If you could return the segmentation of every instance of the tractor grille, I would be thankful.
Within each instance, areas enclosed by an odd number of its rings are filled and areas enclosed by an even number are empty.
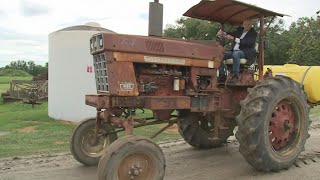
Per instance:
[[[160,52],[164,52],[164,46],[162,42],[159,42],[150,40],[146,40],[145,43],[146,49],[147,51]]]
[[[107,72],[105,57],[105,55],[103,54],[97,54],[93,56],[94,63],[94,67],[96,82],[97,91],[100,92],[109,92],[109,88]]]

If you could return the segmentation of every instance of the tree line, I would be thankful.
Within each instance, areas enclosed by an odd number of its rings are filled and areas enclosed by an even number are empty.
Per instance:
[[[3,69],[15,69],[24,71],[28,73],[33,76],[38,76],[40,74],[47,73],[48,71],[48,63],[45,64],[45,66],[38,65],[33,61],[27,61],[29,62],[22,60],[17,60],[19,61],[14,61],[10,62],[10,64],[5,66],[4,68],[0,68],[0,70]]]
[[[269,18],[266,19],[266,25],[269,25],[265,41],[266,46],[265,53],[265,64],[276,65],[281,65],[287,63],[295,63],[301,65],[320,65],[320,16],[316,17],[303,17],[292,23],[288,29],[285,28],[285,24],[283,20],[278,18],[273,19]],[[220,28],[220,24],[218,23],[202,20],[190,18],[181,18],[177,20],[175,25],[167,25],[164,31],[164,36],[172,38],[192,39],[199,40],[216,40],[216,35]],[[232,31],[234,27],[229,25],[225,27],[226,31]],[[257,31],[258,29],[258,22],[254,22],[254,26]]]

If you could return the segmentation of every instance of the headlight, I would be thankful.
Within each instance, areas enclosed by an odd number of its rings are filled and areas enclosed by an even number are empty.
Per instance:
[[[101,47],[103,47],[103,41],[102,37],[99,41],[100,48]]]

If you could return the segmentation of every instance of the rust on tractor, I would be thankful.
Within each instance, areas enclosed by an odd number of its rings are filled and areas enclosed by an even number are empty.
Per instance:
[[[160,38],[103,33],[95,35],[91,38],[91,52],[94,58],[96,81],[98,95],[86,95],[86,104],[95,107],[99,110],[104,109],[105,120],[109,120],[117,125],[124,126],[120,121],[127,122],[123,119],[114,117],[108,118],[111,114],[120,114],[128,109],[144,108],[149,109],[153,112],[153,118],[159,120],[166,120],[171,119],[173,110],[181,110],[188,109],[192,112],[214,112],[220,116],[216,117],[218,124],[225,124],[220,122],[226,118],[235,118],[238,107],[239,101],[244,99],[246,94],[245,87],[239,90],[235,87],[224,88],[217,82],[217,70],[220,66],[223,57],[224,49],[217,43],[205,43],[192,41],[174,40]],[[256,83],[253,78],[253,71],[242,69],[241,86],[248,87],[252,86]],[[119,113],[113,113],[118,109]],[[240,95],[233,95],[239,92]]]
[[[153,161],[148,155],[140,153],[134,153],[136,154],[132,154],[125,158],[121,160],[118,171],[119,179],[128,179],[143,180],[150,179],[154,176],[156,169],[153,167],[155,166]]]
[[[211,60],[214,58],[222,60],[223,54],[223,48],[220,46],[210,46],[199,43],[194,43],[186,41],[175,39],[166,39],[162,38],[141,36],[120,34],[111,34],[106,33],[102,34],[99,34],[93,37],[91,41],[101,41],[102,45],[97,51],[96,48],[91,48],[91,53],[94,54],[102,52],[120,52],[120,54],[127,53],[132,53],[132,55],[145,55],[156,56],[179,57],[197,59],[207,60]],[[128,57],[130,58],[121,60],[132,61],[132,57]]]
[[[186,109],[190,108],[190,97],[182,96],[169,96],[155,97],[151,96],[137,97],[111,97],[104,95],[86,95],[86,104],[97,108],[98,109],[108,109],[112,107],[120,107],[124,106],[129,107],[145,107],[149,109],[161,110],[168,109]]]
[[[213,59],[204,60],[198,59],[186,58],[182,58],[176,57],[178,58],[172,58],[169,56],[145,56],[145,54],[134,54],[130,53],[114,52],[115,60],[119,62],[124,61],[129,61],[137,63],[142,63],[151,64],[155,61],[159,61],[156,63],[161,64],[165,64],[169,63],[174,64],[179,64],[182,66],[186,66],[203,67],[208,68],[210,65],[210,68],[218,68],[219,65],[216,63],[214,63],[214,60],[218,58],[214,57],[212,57]]]
[[[103,109],[103,108],[105,109],[110,107],[110,98],[109,96],[99,95],[86,95],[86,104],[97,108],[99,110]]]
[[[295,129],[294,130],[295,124],[295,119],[292,108],[288,101],[284,100],[283,100],[273,109],[272,116],[270,121],[269,130],[269,138],[270,142],[275,150],[279,150],[287,146],[288,143],[292,140]]]

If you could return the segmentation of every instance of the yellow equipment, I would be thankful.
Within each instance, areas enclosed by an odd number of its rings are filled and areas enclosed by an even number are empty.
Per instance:
[[[308,101],[315,104],[320,102],[320,66],[301,66],[294,64],[286,64],[282,66],[278,65],[265,65],[264,68],[264,73],[266,72],[268,67],[272,72],[273,76],[277,75],[281,75],[289,77],[302,84],[305,91],[307,93]]]

